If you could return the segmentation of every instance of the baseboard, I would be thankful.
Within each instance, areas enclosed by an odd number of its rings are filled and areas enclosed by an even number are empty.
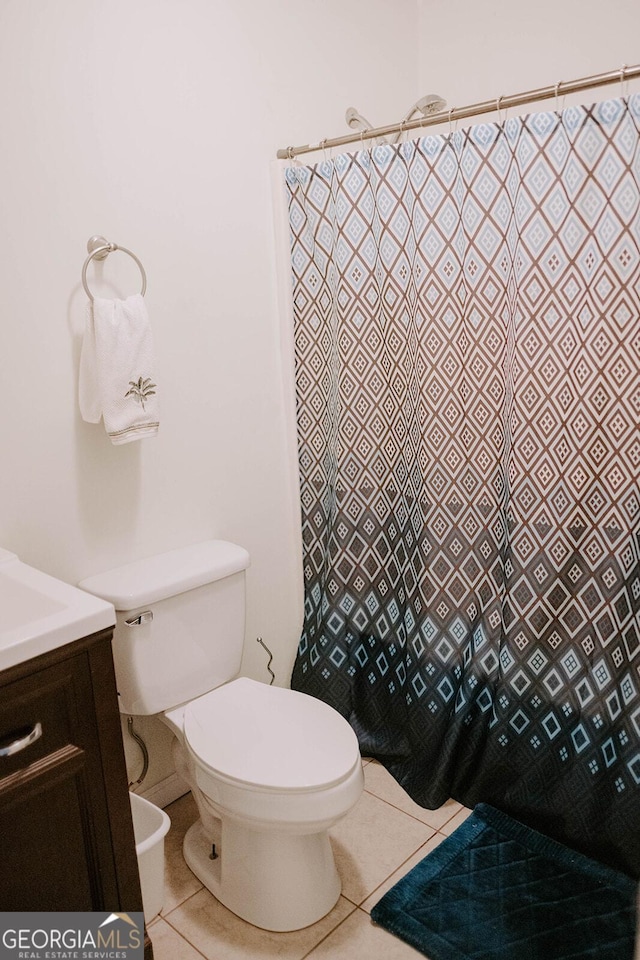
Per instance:
[[[160,808],[164,808],[182,796],[189,792],[190,788],[178,774],[174,773],[146,789],[139,789],[135,792]]]

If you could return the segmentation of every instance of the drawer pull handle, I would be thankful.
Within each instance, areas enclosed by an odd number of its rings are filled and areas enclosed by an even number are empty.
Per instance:
[[[153,621],[153,613],[150,609],[141,613],[131,617],[125,620],[125,624],[129,627],[143,625]]]
[[[0,757],[7,757],[20,752],[42,737],[42,727],[39,721],[24,735],[22,735],[10,742],[5,746],[0,746]]]

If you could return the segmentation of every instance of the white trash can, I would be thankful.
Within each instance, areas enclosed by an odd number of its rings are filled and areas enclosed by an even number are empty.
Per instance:
[[[130,793],[131,806],[137,857],[138,861],[145,923],[149,923],[162,909],[164,898],[164,838],[171,825],[170,819],[164,811],[139,795]]]

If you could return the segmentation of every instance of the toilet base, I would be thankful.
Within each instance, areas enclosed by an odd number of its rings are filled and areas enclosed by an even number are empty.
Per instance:
[[[191,870],[211,893],[232,912],[259,928],[281,932],[297,930],[315,923],[331,910],[339,898],[341,887],[327,831],[308,835],[293,835],[275,830],[267,832],[252,830],[247,825],[223,818],[219,857],[211,861],[211,840],[207,835],[200,819],[185,834],[183,849],[185,861]]]

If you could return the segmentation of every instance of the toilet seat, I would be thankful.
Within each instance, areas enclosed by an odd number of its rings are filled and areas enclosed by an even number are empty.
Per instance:
[[[361,763],[357,736],[346,720],[324,702],[296,691],[271,686],[243,677],[230,682],[188,703],[184,709],[184,738],[199,767],[229,783],[265,791],[308,792],[329,788],[347,780]]]

